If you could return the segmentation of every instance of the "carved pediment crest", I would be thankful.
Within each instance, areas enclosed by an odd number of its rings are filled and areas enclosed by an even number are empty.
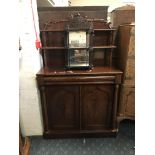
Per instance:
[[[66,26],[66,29],[71,30],[89,30],[93,28],[91,27],[93,27],[91,22],[87,20],[87,17],[85,16],[81,16],[80,13],[73,13],[75,14],[71,14],[68,22]]]

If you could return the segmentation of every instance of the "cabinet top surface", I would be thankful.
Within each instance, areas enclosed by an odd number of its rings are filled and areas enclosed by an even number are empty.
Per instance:
[[[38,71],[37,76],[60,76],[58,75],[64,76],[85,75],[109,75],[120,74],[124,73],[120,70],[112,67],[95,67],[90,70],[68,70],[60,69],[56,70],[58,69],[41,68],[39,72]]]
[[[83,11],[81,10],[86,11],[102,11],[106,10],[106,12],[109,6],[71,6],[69,7],[40,7],[36,8],[39,9],[37,10],[41,12],[42,11]]]

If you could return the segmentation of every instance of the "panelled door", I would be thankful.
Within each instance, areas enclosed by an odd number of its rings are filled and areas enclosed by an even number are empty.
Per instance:
[[[85,130],[89,130],[93,129],[97,130],[108,129],[111,127],[112,109],[114,92],[114,87],[113,85],[105,84],[99,85],[96,84],[92,85],[83,85],[81,89],[81,100],[82,110],[81,114],[82,122],[82,129]]]
[[[44,101],[44,111],[46,111],[45,117],[46,121],[47,129],[50,130],[70,130],[68,129],[74,130],[75,128],[75,130],[79,129],[79,87],[74,85],[52,85],[48,86],[45,86],[43,95]]]

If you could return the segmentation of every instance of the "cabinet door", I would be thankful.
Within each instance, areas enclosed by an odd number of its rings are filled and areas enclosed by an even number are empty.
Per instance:
[[[78,129],[79,127],[79,89],[77,86],[65,85],[52,85],[48,86],[45,86],[44,91],[44,114],[46,118],[46,122],[47,130],[57,130],[74,129]]]
[[[113,85],[105,84],[103,85],[86,85],[82,86],[81,93],[81,99],[82,111],[81,115],[82,119],[82,129],[86,130],[90,129],[94,129],[98,130],[107,129],[111,128],[112,116],[112,110],[114,91],[114,87]]]

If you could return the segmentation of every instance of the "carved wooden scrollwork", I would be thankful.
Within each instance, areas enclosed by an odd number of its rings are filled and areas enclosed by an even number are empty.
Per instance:
[[[80,13],[74,13],[76,14],[71,14],[69,20],[68,24],[66,26],[66,30],[90,30],[94,27],[93,26],[92,22],[88,21],[87,16],[81,16]]]

